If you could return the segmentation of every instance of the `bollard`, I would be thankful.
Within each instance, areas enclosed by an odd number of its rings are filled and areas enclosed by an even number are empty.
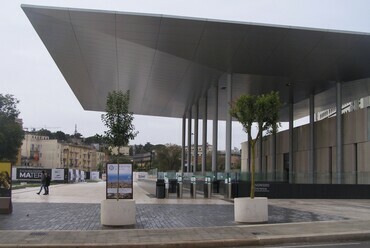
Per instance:
[[[210,177],[205,177],[204,186],[204,198],[211,198],[212,192],[212,186],[211,182]]]
[[[177,196],[180,200],[182,197],[183,191],[183,187],[182,182],[178,182],[177,189]]]
[[[212,185],[210,181],[207,185],[208,193],[208,198],[212,198]]]
[[[169,181],[167,177],[165,179],[165,197],[168,198],[169,198]]]
[[[231,184],[230,180],[231,182],[230,178],[226,178],[225,181],[225,198],[230,199],[231,197]]]
[[[192,193],[192,198],[196,198],[196,183],[195,182],[191,184],[193,191],[192,189],[193,195]]]
[[[177,185],[177,197],[181,199],[182,197],[183,192],[182,177],[180,176],[178,176],[177,181],[178,182]]]
[[[195,176],[192,176],[191,179],[190,189],[190,193],[192,198],[196,198],[196,180]]]

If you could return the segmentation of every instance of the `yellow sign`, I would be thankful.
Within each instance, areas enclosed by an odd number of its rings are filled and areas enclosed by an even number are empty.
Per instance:
[[[7,162],[0,162],[0,197],[10,197],[11,195],[11,163]]]

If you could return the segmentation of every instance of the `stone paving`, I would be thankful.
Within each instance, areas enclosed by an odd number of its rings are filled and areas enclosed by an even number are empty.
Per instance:
[[[51,186],[51,194],[46,196],[36,194],[38,188],[29,188],[13,191],[13,199],[14,211],[9,215],[0,215],[0,247],[96,247],[177,247],[228,247],[321,241],[360,240],[370,240],[370,200],[283,199],[269,199],[269,224],[255,225],[240,225],[233,222],[233,201],[225,201],[223,197],[215,195],[212,199],[204,199],[201,195],[196,199],[190,199],[187,193],[183,199],[157,199],[150,196],[154,193],[149,181],[141,187],[139,183],[134,183],[134,197],[137,209],[137,224],[129,229],[125,228],[108,228],[100,225],[100,203],[105,197],[105,183],[83,183]]]
[[[9,215],[0,215],[0,230],[93,230],[118,229],[101,226],[100,221],[100,204],[74,203],[13,203],[13,214]],[[143,229],[151,229],[174,228],[227,226],[234,226],[239,224],[234,222],[234,210],[233,205],[175,204],[136,204],[136,214],[137,224],[130,228]],[[347,219],[341,217],[296,210],[269,205],[269,223],[284,223],[314,221],[343,220]]]

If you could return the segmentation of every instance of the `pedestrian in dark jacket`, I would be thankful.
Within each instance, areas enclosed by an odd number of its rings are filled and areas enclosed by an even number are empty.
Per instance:
[[[44,195],[46,192],[46,187],[45,189],[46,179],[46,174],[44,170],[42,171],[41,180],[41,186],[39,192],[36,194],[40,194],[42,190],[43,188],[44,190]]]
[[[49,193],[49,188],[51,179],[49,174],[45,173],[46,176],[45,181],[45,191],[44,195],[48,195]]]

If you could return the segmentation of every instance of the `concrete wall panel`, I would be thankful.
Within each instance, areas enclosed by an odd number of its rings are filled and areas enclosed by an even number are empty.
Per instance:
[[[367,139],[367,124],[368,126],[367,119],[367,109],[361,109],[355,112],[357,114],[355,115],[356,121],[356,126],[355,130],[356,134],[355,142],[357,143],[369,141]]]
[[[296,147],[297,147],[296,151],[302,151],[307,150],[309,149],[310,141],[310,132],[309,125],[305,125],[296,128],[296,135],[294,138],[294,139],[297,143]]]
[[[277,139],[276,143],[277,153],[288,153],[289,151],[289,133],[288,131],[285,131],[277,133]]]
[[[315,133],[316,146],[315,146],[317,149],[320,148],[328,147],[329,145],[329,134],[330,130],[329,125],[329,119],[326,119],[319,122],[316,122],[315,125],[316,132]]]
[[[336,146],[336,117],[327,119],[328,123],[329,135],[328,145],[324,147],[331,147]]]
[[[346,184],[355,184],[356,182],[356,148],[355,144],[350,144],[348,145],[344,145],[343,148],[343,170],[344,174],[343,181]]]
[[[283,154],[277,154],[276,156],[276,160],[277,174],[276,172],[277,181],[283,181]]]
[[[343,144],[348,144],[355,143],[356,141],[356,122],[357,124],[356,117],[356,112],[350,112],[343,115]]]
[[[296,183],[308,183],[308,178],[309,180],[308,174],[308,170],[309,152],[307,151],[299,151],[297,152],[296,152],[294,157],[295,171],[295,175]]]
[[[316,150],[317,160],[316,164],[317,166],[317,183],[331,183],[330,176],[331,172],[330,155],[329,157],[330,151],[330,149],[328,148],[321,148]]]

